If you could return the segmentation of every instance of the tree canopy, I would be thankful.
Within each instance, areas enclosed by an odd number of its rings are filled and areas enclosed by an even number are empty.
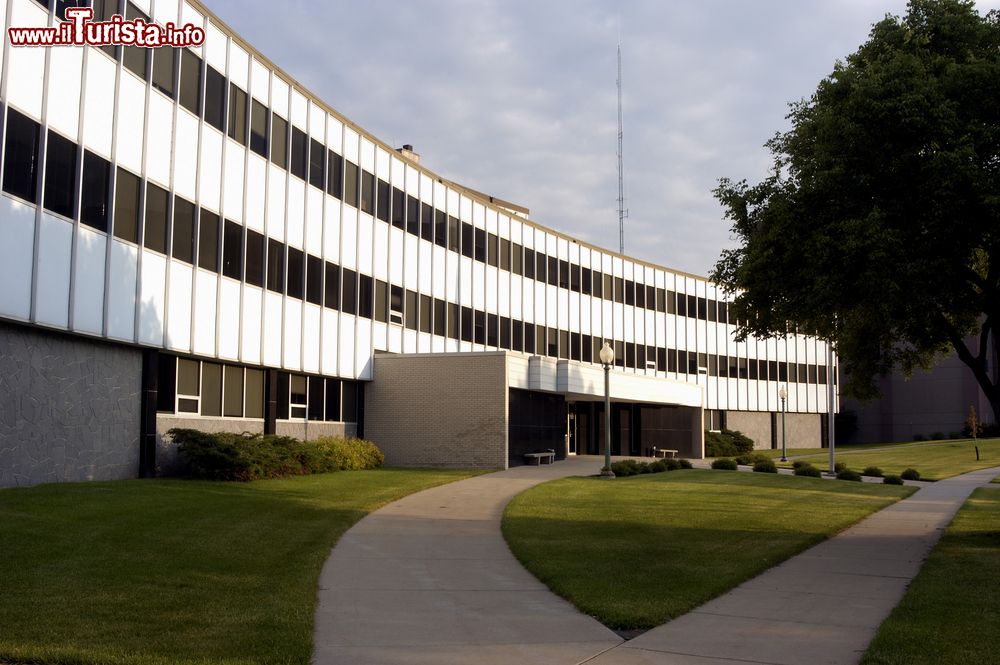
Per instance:
[[[1000,320],[1000,13],[978,14],[971,0],[911,0],[904,17],[888,16],[873,26],[867,41],[821,81],[812,97],[790,105],[790,128],[767,143],[775,161],[770,175],[757,185],[722,178],[716,192],[740,246],[722,253],[712,277],[736,296],[733,310],[739,319],[738,336],[779,336],[795,330],[833,341],[845,370],[843,392],[862,398],[877,396],[877,377],[899,366],[906,372],[929,365],[952,348],[975,375],[1000,423],[1000,394],[995,365],[1000,346],[995,330]]]

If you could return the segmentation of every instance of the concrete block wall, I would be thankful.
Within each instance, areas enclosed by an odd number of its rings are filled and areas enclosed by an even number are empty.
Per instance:
[[[138,349],[7,323],[0,323],[0,487],[22,486],[50,482],[127,479],[137,477],[139,468],[140,410],[142,353]]]
[[[771,449],[771,412],[744,412],[726,411],[726,427],[731,430],[740,431],[754,441],[755,449]],[[779,446],[780,444],[780,429],[779,431]]]
[[[822,446],[822,420],[826,415],[816,414],[785,413],[787,448],[818,448]],[[755,449],[771,449],[771,412],[744,412],[728,411],[726,417],[728,429],[740,431],[754,440]],[[781,448],[781,412],[776,415],[776,435],[777,447]]]
[[[382,449],[388,466],[507,468],[508,407],[506,353],[488,353],[433,355],[403,355],[375,354],[373,381],[366,386],[365,435]]]

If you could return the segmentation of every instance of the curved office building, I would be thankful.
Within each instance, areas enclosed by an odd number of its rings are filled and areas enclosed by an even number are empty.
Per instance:
[[[654,447],[702,457],[703,430],[726,426],[746,432],[763,448],[781,444],[780,386],[786,386],[789,445],[819,445],[825,436],[827,348],[813,337],[736,343],[723,294],[709,281],[595,247],[531,221],[526,209],[462,187],[423,167],[412,149],[389,146],[340,115],[246,43],[198,2],[171,0],[94,0],[95,20],[115,15],[203,27],[204,46],[154,49],[115,46],[4,47],[2,54],[2,187],[0,221],[0,486],[168,473],[177,457],[162,433],[174,426],[284,433],[306,438],[333,433],[361,434],[383,447],[389,464],[500,467],[522,463],[526,452],[553,449],[557,455],[602,453],[604,374],[596,356],[605,338],[617,353],[611,378],[613,454],[648,455]],[[12,0],[0,4],[6,27],[59,26],[67,2]]]

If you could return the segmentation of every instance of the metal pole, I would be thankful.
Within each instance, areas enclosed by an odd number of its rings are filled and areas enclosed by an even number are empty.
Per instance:
[[[833,348],[832,341],[827,341],[827,382],[828,404],[829,472],[831,475],[835,474],[835,428],[834,421],[836,404],[836,398],[834,392],[834,381]]]
[[[786,432],[785,423],[786,403],[786,399],[782,397],[782,455],[781,462],[787,462],[786,447]]]
[[[611,468],[611,455],[610,451],[611,441],[611,434],[610,421],[611,417],[610,408],[610,365],[604,364],[605,378],[605,424],[605,467],[602,471],[602,476],[610,478],[615,478],[614,474]]]

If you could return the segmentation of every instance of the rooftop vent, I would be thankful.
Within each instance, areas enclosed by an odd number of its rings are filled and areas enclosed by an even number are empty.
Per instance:
[[[420,155],[414,152],[412,144],[405,144],[400,148],[396,149],[402,156],[414,162],[415,163],[419,163],[420,159]]]

